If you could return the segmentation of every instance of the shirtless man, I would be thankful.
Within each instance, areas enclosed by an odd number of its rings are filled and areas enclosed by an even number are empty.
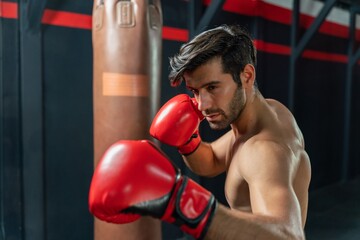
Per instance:
[[[303,228],[306,221],[308,198],[308,191],[311,175],[309,158],[306,152],[302,134],[291,112],[283,105],[277,101],[263,97],[256,86],[255,77],[256,52],[249,34],[238,27],[225,25],[220,27],[203,32],[188,43],[183,45],[178,54],[171,59],[172,70],[169,76],[173,86],[178,86],[183,80],[188,88],[194,95],[194,99],[182,93],[169,100],[160,110],[155,118],[150,130],[151,135],[163,142],[177,147],[187,165],[192,171],[201,176],[211,177],[226,172],[225,193],[230,208],[219,204],[214,204],[208,196],[200,200],[206,203],[199,206],[188,207],[188,202],[197,202],[201,194],[209,196],[207,192],[195,186],[175,187],[171,192],[171,198],[181,199],[174,204],[170,201],[165,204],[168,211],[177,212],[170,217],[165,217],[166,213],[160,213],[147,203],[146,212],[137,210],[133,211],[145,215],[151,215],[180,226],[186,232],[196,237],[204,237],[209,240],[244,239],[305,239]],[[200,122],[205,117],[213,130],[224,129],[230,125],[231,130],[214,142],[208,143],[202,141],[197,130]],[[195,227],[183,215],[190,216],[194,209],[202,214],[197,215],[200,220]],[[172,171],[166,171],[165,175]],[[176,209],[179,204],[180,210]]]

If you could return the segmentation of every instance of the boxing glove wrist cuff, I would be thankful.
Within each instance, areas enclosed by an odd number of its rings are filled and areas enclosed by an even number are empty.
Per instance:
[[[214,214],[217,204],[215,197],[208,191],[194,181],[184,175],[175,189],[175,194],[170,201],[167,210],[162,219],[179,227],[183,231],[191,235],[197,239],[201,239],[205,236]]]
[[[183,155],[189,155],[196,151],[196,150],[199,146],[201,142],[202,141],[200,136],[197,130],[191,137],[187,143],[179,147],[178,146],[178,151]]]

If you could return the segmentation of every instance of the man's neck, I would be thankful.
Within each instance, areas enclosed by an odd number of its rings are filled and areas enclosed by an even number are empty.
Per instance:
[[[255,90],[253,94],[248,97],[244,108],[242,112],[237,120],[230,125],[234,133],[236,138],[255,135],[258,132],[262,125],[262,116],[264,108],[266,108],[266,102],[264,98],[259,91]]]

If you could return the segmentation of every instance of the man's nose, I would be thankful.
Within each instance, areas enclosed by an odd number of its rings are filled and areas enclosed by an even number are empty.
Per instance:
[[[206,110],[209,109],[210,104],[210,100],[208,96],[205,94],[199,94],[199,96],[197,100],[198,102],[198,110],[201,111],[201,112]]]

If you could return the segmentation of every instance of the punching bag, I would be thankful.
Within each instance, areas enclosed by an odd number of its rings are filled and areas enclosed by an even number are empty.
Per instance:
[[[120,139],[136,140],[141,139],[149,139],[149,126],[159,106],[160,96],[161,56],[162,42],[162,16],[160,0],[95,0],[93,10],[92,38],[93,42],[93,103],[94,125],[94,162],[95,166],[109,146]],[[125,239],[129,240],[154,239],[161,239],[161,226],[160,221],[148,217],[144,217],[133,223],[121,225],[111,224],[95,219],[94,228],[94,234],[95,240],[110,240]]]

